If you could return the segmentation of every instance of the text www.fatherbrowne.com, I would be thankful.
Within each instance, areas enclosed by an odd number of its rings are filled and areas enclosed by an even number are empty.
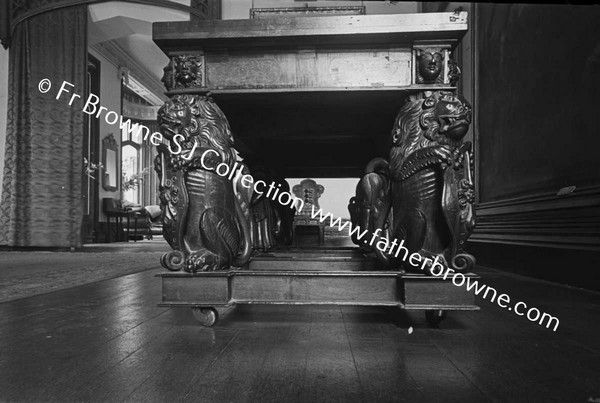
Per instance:
[[[527,304],[520,301],[511,306],[511,298],[505,294],[498,295],[495,289],[484,284],[479,287],[479,282],[465,275],[443,265],[437,257],[433,260],[416,253],[409,254],[408,250],[404,245],[404,239],[400,243],[396,238],[390,243],[388,239],[379,235],[382,229],[376,229],[369,243],[371,247],[377,239],[376,247],[384,253],[399,257],[400,253],[404,253],[402,260],[416,267],[422,262],[421,271],[428,265],[430,273],[437,277],[442,276],[445,281],[452,272],[451,282],[456,286],[460,287],[466,284],[467,291],[474,290],[475,295],[482,294],[482,298],[487,299],[489,293],[491,302],[495,302],[502,308],[513,312],[519,316],[526,316],[528,320],[550,328],[553,323],[555,332],[559,325],[558,319],[534,307],[528,309]],[[163,142],[162,134],[158,132],[150,134],[150,129],[143,125],[131,124],[129,119],[125,121],[117,113],[99,105],[100,98],[93,94],[89,94],[82,111],[97,118],[106,110],[105,121],[110,125],[119,123],[120,129],[125,129],[131,133],[137,129],[137,134],[144,133],[144,142],[150,135],[150,141],[153,145],[157,146]],[[355,227],[349,222],[342,223],[341,217],[334,220],[332,213],[323,214],[320,208],[317,212],[312,205],[312,219],[318,218],[322,224],[329,218],[331,227],[337,226],[341,232],[347,225],[351,235],[355,235],[359,240],[367,236],[368,230],[361,231],[359,226]],[[277,185],[272,182],[266,195],[274,200],[279,193],[278,202],[283,205],[302,210],[303,201],[287,192],[280,192]],[[218,175],[225,176],[229,175],[230,180],[236,175],[235,167],[230,169],[227,165],[222,163],[214,167],[205,165],[205,160],[213,150],[208,150],[201,156],[201,165],[208,170],[215,170]],[[261,183],[264,191],[266,187],[265,181],[254,181],[251,175],[242,175],[241,168],[237,175],[242,177],[241,184],[247,188],[253,184],[255,193],[264,194],[257,186]],[[48,93],[53,85],[49,79],[44,78],[38,83],[38,88],[41,93]],[[74,85],[64,80],[55,98],[60,100],[62,93],[69,94]],[[170,152],[175,155],[181,153],[182,147],[177,141],[179,136],[183,139],[183,135],[177,134],[172,141],[177,148],[173,150],[168,146]],[[73,92],[69,101],[69,105],[82,96]],[[188,155],[181,158],[191,159],[195,148]]]
[[[391,247],[387,249],[389,245],[389,240],[385,239],[384,248],[380,247],[381,241],[377,243],[377,247],[383,252],[398,257],[403,254],[402,259],[405,263],[407,261],[413,266],[418,267],[418,263],[425,262],[420,266],[422,271],[427,264],[431,264],[430,272],[435,276],[440,277],[447,281],[450,276],[453,285],[460,287],[465,285],[467,291],[473,291],[475,295],[480,296],[484,299],[489,299],[492,303],[496,302],[499,307],[513,312],[519,316],[524,316],[529,320],[550,329],[553,324],[553,331],[556,331],[559,325],[559,319],[534,307],[529,308],[525,302],[521,301],[511,304],[511,297],[505,293],[498,295],[497,290],[484,284],[479,285],[479,281],[473,279],[448,267],[444,267],[437,258],[432,261],[428,258],[424,258],[417,253],[412,253],[409,258],[409,251],[404,245],[404,240],[399,242],[395,240],[391,243]],[[341,218],[334,219],[331,213],[323,214],[322,209],[316,210],[313,205],[311,214],[313,219],[317,219],[322,223],[329,219],[329,224],[332,228],[337,226],[340,232],[347,226],[351,235],[355,235],[359,240],[367,236],[368,230],[361,231],[360,226],[353,227],[351,222],[347,221],[342,224]],[[371,234],[372,236],[369,245],[373,245],[376,239],[380,238],[376,232]],[[393,250],[394,246],[398,246],[396,250]]]

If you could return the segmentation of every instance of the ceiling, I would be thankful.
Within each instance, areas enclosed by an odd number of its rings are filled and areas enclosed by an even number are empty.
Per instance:
[[[103,54],[107,52],[118,53],[112,56],[113,61],[119,68],[123,64],[127,65],[131,81],[130,86],[140,95],[153,105],[161,105],[166,98],[162,93],[164,89],[160,81],[163,73],[163,67],[167,65],[168,59],[164,52],[152,41],[152,23],[162,21],[189,21],[189,13],[168,8],[122,2],[106,2],[89,6],[88,45],[97,50],[104,50]],[[190,0],[170,0],[173,2],[189,6]]]

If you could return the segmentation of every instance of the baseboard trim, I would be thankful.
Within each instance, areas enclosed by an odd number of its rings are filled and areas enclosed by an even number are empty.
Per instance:
[[[600,291],[600,272],[596,269],[600,264],[600,252],[588,250],[572,250],[525,245],[517,245],[502,243],[468,242],[467,250],[477,258],[477,264],[482,266],[526,276],[593,290]]]
[[[585,188],[581,188],[572,193],[562,196],[548,193],[485,203],[476,205],[477,225],[470,241],[477,243],[490,243],[581,250],[600,251],[600,185]]]

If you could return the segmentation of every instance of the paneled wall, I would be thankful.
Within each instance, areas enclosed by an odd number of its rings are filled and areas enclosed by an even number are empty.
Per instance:
[[[578,187],[600,184],[600,169],[589,169],[600,161],[598,154],[600,114],[598,94],[600,90],[600,37],[598,32],[600,13],[598,8],[551,5],[489,5],[481,5],[479,12],[478,44],[480,65],[479,80],[480,87],[479,110],[480,147],[482,176],[480,183],[480,202],[489,202],[538,193],[555,193],[562,187],[574,185]]]
[[[477,6],[475,26],[476,44],[476,131],[479,199],[477,228],[471,239],[472,250],[477,253],[480,263],[588,287],[598,287],[596,271],[589,264],[600,262],[600,137],[597,130],[600,125],[600,37],[598,31],[600,8],[595,6],[481,4]]]

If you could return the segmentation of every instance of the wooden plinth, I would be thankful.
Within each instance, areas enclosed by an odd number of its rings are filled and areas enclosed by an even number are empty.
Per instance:
[[[162,302],[158,305],[170,307],[191,307],[197,319],[205,326],[212,326],[219,317],[215,308],[243,304],[329,305],[394,306],[409,310],[425,310],[427,319],[432,324],[438,324],[449,310],[477,310],[474,294],[439,277],[429,277],[422,274],[408,274],[397,271],[375,271],[375,259],[357,248],[316,248],[310,249],[281,248],[254,256],[246,269],[212,272],[187,273],[183,272],[167,272],[156,275],[162,279]],[[480,278],[474,274],[466,274],[472,280]]]
[[[403,309],[442,310],[479,310],[475,303],[473,293],[452,284],[449,280],[417,274],[403,274],[399,272],[383,271],[334,271],[296,270],[292,271],[258,270],[232,270],[221,272],[203,272],[194,274],[182,272],[167,272],[156,275],[162,279],[163,299],[159,306],[216,307],[229,306],[238,304],[319,304],[388,306],[397,306]],[[466,276],[477,279],[478,275],[468,274]]]

